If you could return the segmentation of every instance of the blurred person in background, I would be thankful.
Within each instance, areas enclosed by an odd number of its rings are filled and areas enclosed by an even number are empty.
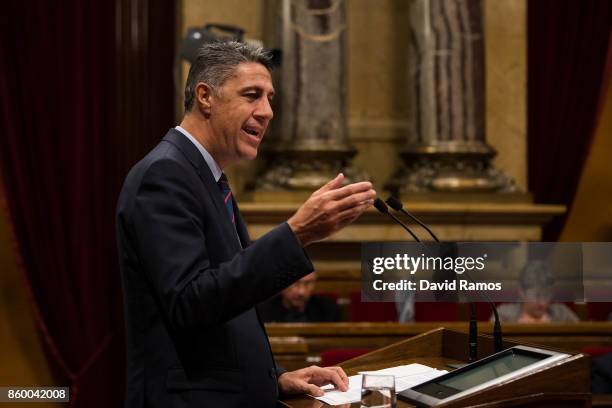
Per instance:
[[[530,261],[522,270],[520,276],[520,282],[519,295],[522,301],[521,303],[503,304],[497,308],[501,322],[520,323],[574,322],[580,321],[578,317],[567,305],[561,303],[551,303],[553,292],[553,288],[555,280],[551,269],[544,261]],[[490,320],[493,321],[493,315]]]
[[[334,300],[325,296],[313,295],[318,273],[314,272],[305,276],[290,286],[285,289],[278,295],[261,304],[258,308],[264,322],[277,322],[281,323],[290,322],[336,322],[341,320],[341,314],[339,308]]]

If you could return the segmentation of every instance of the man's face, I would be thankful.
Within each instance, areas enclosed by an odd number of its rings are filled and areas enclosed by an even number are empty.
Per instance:
[[[213,133],[213,155],[222,167],[235,163],[243,159],[251,160],[256,157],[258,147],[273,116],[271,102],[274,92],[270,72],[260,63],[249,62],[239,64],[235,69],[234,74],[226,80],[218,90],[212,94],[210,109],[210,122]]]
[[[307,275],[292,285],[282,291],[282,302],[286,308],[293,310],[303,311],[314,289],[316,281],[316,275],[313,273]]]

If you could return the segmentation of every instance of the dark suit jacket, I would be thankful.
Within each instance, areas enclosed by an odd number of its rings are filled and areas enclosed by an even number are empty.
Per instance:
[[[117,231],[127,330],[127,388],[126,407],[275,407],[278,394],[276,370],[266,333],[254,306],[312,271],[312,265],[288,225],[284,223],[251,245],[244,223],[235,205],[236,230],[232,224],[212,174],[204,159],[193,143],[175,129],[171,129],[157,146],[131,170],[126,179],[119,199],[117,213]]]

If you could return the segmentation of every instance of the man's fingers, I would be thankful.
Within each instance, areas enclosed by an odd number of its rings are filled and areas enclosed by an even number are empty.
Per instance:
[[[328,199],[333,200],[339,200],[345,197],[370,190],[372,190],[372,184],[367,181],[363,182],[360,182],[347,185],[330,191],[326,191],[325,193]]]
[[[362,204],[370,202],[373,203],[373,201],[376,197],[376,192],[373,190],[369,190],[364,192],[359,193],[348,196],[336,202],[337,210],[341,212],[349,208],[357,207]]]
[[[326,369],[327,375],[328,380],[338,389],[341,391],[346,391],[348,388],[347,384],[344,381],[336,370],[328,369]]]
[[[313,193],[312,195],[316,195],[332,190],[339,188],[342,184],[344,179],[344,177],[343,173],[339,173],[336,177],[328,182],[320,188]]]
[[[314,369],[313,374],[316,378],[315,382],[319,385],[322,385],[330,383],[334,385],[338,389],[345,392],[348,388],[348,379],[345,380],[340,374],[342,374],[336,369],[339,367],[328,367],[324,368],[316,366],[312,368]]]
[[[348,377],[345,372],[341,367],[335,366],[333,367],[327,367],[334,370],[338,373],[338,374],[346,386],[348,387],[349,383],[349,381]]]
[[[320,388],[317,386],[313,384],[307,384],[305,385],[306,389],[306,393],[316,397],[322,396],[324,395],[324,391]]]
[[[340,214],[338,219],[339,227],[337,228],[341,229],[357,220],[371,205],[367,204],[362,206],[349,209]]]
[[[340,212],[337,219],[344,225],[349,224],[359,217],[365,211],[372,206],[372,201],[368,201],[366,202],[354,207],[351,207]]]
[[[371,205],[376,194],[370,182],[362,182],[351,184],[347,186],[341,186],[345,179],[341,172],[337,177],[332,180],[315,192],[311,196],[287,222],[300,243],[305,246],[325,238],[339,229],[339,213],[349,208],[359,207],[359,213],[365,210],[360,208],[361,203]],[[345,196],[347,200],[340,202]]]

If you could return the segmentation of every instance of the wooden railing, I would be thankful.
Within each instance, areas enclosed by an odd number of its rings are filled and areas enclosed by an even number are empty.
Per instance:
[[[267,324],[266,326],[274,354],[278,362],[288,369],[294,369],[318,363],[320,354],[324,349],[368,348],[375,349],[383,347],[438,327],[467,332],[469,324],[454,322],[413,323],[409,324],[391,323],[361,323],[309,323]],[[612,323],[602,322],[580,322],[582,323],[520,324],[506,324],[502,327],[505,338],[525,343],[529,343],[550,348],[572,351],[581,351],[590,346],[612,347]],[[479,323],[479,333],[492,334],[492,325],[488,323]]]

